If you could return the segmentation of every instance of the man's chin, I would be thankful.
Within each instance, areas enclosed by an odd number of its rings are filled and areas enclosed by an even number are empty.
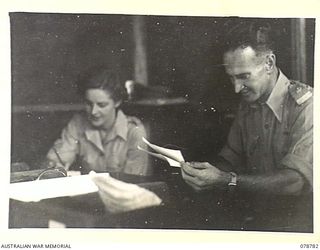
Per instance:
[[[241,95],[241,99],[246,102],[251,103],[255,102],[255,100],[256,102],[258,98],[254,95],[253,94],[249,94],[247,95]]]

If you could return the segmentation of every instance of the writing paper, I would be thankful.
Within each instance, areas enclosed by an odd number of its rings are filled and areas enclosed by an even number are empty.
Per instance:
[[[24,182],[14,183],[10,184],[9,189],[9,198],[21,201],[28,202],[35,202],[44,199],[60,197],[69,196],[73,196],[97,192],[98,188],[91,179],[89,175],[79,175],[81,176],[64,177],[49,179],[39,180]],[[108,173],[99,173],[96,175],[108,176]]]
[[[180,150],[175,150],[162,147],[156,145],[151,143],[143,137],[142,139],[144,143],[145,143],[151,148],[158,153],[151,152],[138,146],[138,149],[143,151],[151,155],[160,159],[165,160],[169,163],[170,166],[175,167],[181,167],[180,162],[184,162],[184,158]]]

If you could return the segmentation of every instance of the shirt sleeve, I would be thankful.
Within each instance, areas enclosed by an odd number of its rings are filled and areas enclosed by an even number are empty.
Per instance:
[[[138,126],[135,126],[128,131],[128,145],[127,160],[124,168],[124,172],[129,174],[138,175],[148,175],[152,174],[151,168],[149,167],[148,162],[148,158],[147,154],[146,154],[137,148],[138,145],[143,145],[142,141],[142,137],[146,137],[146,132],[144,127],[141,122]]]
[[[283,158],[281,162],[285,167],[293,169],[301,174],[312,189],[313,183],[313,102],[311,99],[303,108],[298,114],[292,127],[290,135],[290,144],[288,154]]]
[[[240,115],[239,111],[230,129],[226,143],[218,155],[222,157],[232,165],[235,169],[239,169],[243,166],[244,162],[244,158],[242,137],[242,133],[240,121]]]
[[[74,116],[70,121],[66,127],[62,130],[61,137],[57,139],[52,147],[49,151],[47,155],[47,159],[54,162],[57,166],[64,167],[67,171],[70,166],[74,161],[79,151],[79,143],[77,134],[78,134],[79,127],[80,121],[80,117]]]

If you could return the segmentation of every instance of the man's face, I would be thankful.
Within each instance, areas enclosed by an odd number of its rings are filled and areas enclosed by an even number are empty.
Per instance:
[[[270,93],[271,82],[270,81],[270,77],[267,71],[266,62],[266,57],[261,56],[257,56],[255,52],[250,46],[246,48],[239,48],[235,50],[229,51],[224,54],[224,61],[226,72],[229,76],[234,86],[235,92],[240,94],[243,100],[250,103],[258,100],[262,97]]]

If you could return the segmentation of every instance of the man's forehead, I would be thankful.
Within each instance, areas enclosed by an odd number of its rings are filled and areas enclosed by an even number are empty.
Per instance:
[[[243,73],[247,71],[251,71],[252,69],[256,67],[259,62],[259,58],[258,58],[256,53],[251,47],[247,47],[245,48],[241,48],[226,52],[224,55],[224,65],[226,69],[227,73],[234,74],[238,74]]]
[[[251,62],[257,59],[257,56],[255,51],[250,47],[245,47],[247,48],[238,48],[234,50],[227,51],[224,55],[224,60],[226,65],[227,64],[237,62]]]

